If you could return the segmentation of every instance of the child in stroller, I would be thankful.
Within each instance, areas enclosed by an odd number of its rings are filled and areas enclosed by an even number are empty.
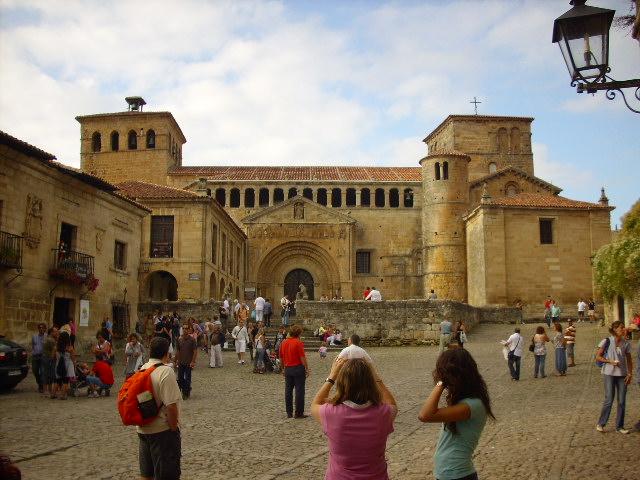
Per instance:
[[[75,372],[75,377],[71,379],[70,384],[70,392],[71,396],[76,397],[80,395],[82,389],[88,388],[88,384],[86,380],[87,375],[90,373],[90,369],[86,363],[76,363],[74,368]]]

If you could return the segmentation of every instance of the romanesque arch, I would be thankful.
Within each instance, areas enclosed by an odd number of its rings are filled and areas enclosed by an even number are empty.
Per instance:
[[[315,297],[319,298],[322,294],[333,295],[340,289],[340,274],[336,263],[326,250],[319,246],[310,242],[297,242],[285,242],[277,246],[264,255],[260,260],[256,278],[258,291],[265,292],[268,298],[279,299],[284,293],[284,283],[286,275],[294,270],[299,269],[307,271],[313,279]]]
[[[217,287],[218,287],[216,278],[215,273],[212,272],[210,276],[209,289],[209,298],[217,300],[218,298],[218,294]]]

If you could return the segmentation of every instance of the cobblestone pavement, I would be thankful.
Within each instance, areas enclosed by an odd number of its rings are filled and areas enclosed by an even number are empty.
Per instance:
[[[475,456],[475,464],[482,479],[560,479],[605,478],[612,480],[637,478],[640,434],[621,435],[614,431],[610,421],[605,434],[594,431],[603,395],[602,382],[592,360],[596,340],[605,335],[604,330],[578,323],[577,364],[565,377],[553,377],[553,355],[547,357],[547,379],[533,379],[533,356],[527,351],[523,360],[521,382],[511,382],[498,340],[509,336],[513,325],[481,325],[471,333],[468,347],[478,362],[488,384],[497,420],[487,424]],[[238,366],[231,353],[225,353],[225,368],[207,369],[202,355],[195,371],[192,398],[182,404],[183,479],[322,479],[327,461],[327,444],[319,426],[312,420],[287,420],[284,412],[282,376],[276,375],[253,375],[249,366]],[[32,376],[13,393],[0,396],[0,448],[17,461],[26,479],[62,479],[71,478],[128,479],[137,477],[137,439],[132,427],[121,426],[115,405],[115,397],[92,399],[82,397],[63,401],[39,398]],[[436,347],[370,349],[373,358],[398,401],[400,412],[386,448],[391,479],[432,479],[432,458],[440,426],[421,424],[417,419],[418,408],[430,390],[430,375],[437,353]],[[307,384],[307,408],[316,390],[328,375],[331,359],[322,360],[310,353],[311,376]],[[640,417],[640,388],[634,382],[627,395],[627,427],[631,427]],[[523,326],[524,338],[531,338],[534,326]]]

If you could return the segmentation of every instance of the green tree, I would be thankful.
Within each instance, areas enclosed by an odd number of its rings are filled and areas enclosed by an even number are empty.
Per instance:
[[[604,298],[608,300],[613,299],[616,295],[629,296],[640,289],[640,199],[632,207],[628,213],[624,215],[622,230],[618,239],[614,242],[599,249],[595,256],[594,262],[595,274],[595,280]]]

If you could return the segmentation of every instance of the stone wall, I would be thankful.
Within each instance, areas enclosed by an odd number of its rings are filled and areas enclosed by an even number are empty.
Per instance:
[[[380,302],[360,301],[338,301],[320,302],[296,301],[297,314],[294,318],[294,322],[301,324],[308,330],[313,330],[322,323],[335,325],[347,335],[355,333],[363,337],[363,344],[389,346],[435,344],[439,342],[439,323],[446,318],[453,323],[463,320],[469,332],[477,324],[483,322],[514,323],[521,321],[521,311],[516,308],[484,307],[478,308],[462,303],[445,300],[419,300],[384,301]]]

